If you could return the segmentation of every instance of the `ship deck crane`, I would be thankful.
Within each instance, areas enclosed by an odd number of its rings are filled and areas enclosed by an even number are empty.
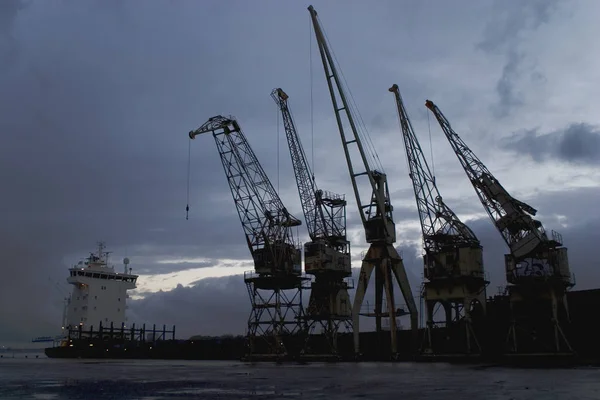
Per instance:
[[[279,197],[249,144],[236,119],[219,115],[211,118],[197,129],[188,133],[191,140],[198,135],[211,132],[214,138],[254,264],[254,272],[244,274],[252,305],[252,309],[248,323],[249,358],[261,355],[282,358],[288,354],[285,344],[285,337],[303,335],[305,330],[303,321],[302,290],[306,278],[301,275],[301,254],[296,242],[293,228],[301,225],[301,221],[289,213]],[[290,299],[286,293],[292,289],[294,294]],[[260,291],[269,292],[268,298],[263,296]]]
[[[418,332],[418,324],[417,309],[402,259],[393,244],[396,240],[395,225],[392,212],[393,208],[390,200],[386,174],[384,172],[372,169],[368,161],[358,129],[336,66],[315,10],[312,5],[308,7],[325,74],[352,184],[360,216],[365,232],[366,240],[370,246],[362,262],[361,270],[353,307],[353,323],[355,352],[360,354],[359,337],[359,317],[366,290],[373,271],[375,269],[375,311],[366,315],[375,316],[377,333],[382,331],[381,321],[382,317],[388,317],[390,322],[391,356],[397,355],[396,324],[396,315],[404,313],[395,307],[392,275],[394,275],[403,295],[411,320],[411,328],[416,339]],[[358,178],[367,178],[369,186],[368,194],[371,197],[363,199],[357,182]],[[359,154],[359,159],[353,161],[349,148],[351,146],[355,147]],[[386,293],[387,311],[382,313],[383,293]],[[362,166],[363,170],[358,173],[356,169]],[[346,132],[347,127],[350,132]]]
[[[389,89],[394,95],[409,168],[409,176],[412,182],[423,236],[424,253],[424,297],[427,313],[427,326],[424,349],[427,353],[450,352],[461,352],[471,353],[473,346],[480,352],[481,347],[472,324],[474,310],[485,311],[486,299],[485,289],[487,284],[484,275],[482,248],[479,240],[470,228],[464,224],[446,204],[441,196],[406,111],[398,86],[395,84]],[[433,329],[434,319],[434,305],[441,303],[445,311],[445,327],[443,331]],[[450,348],[443,345],[450,343]]]
[[[428,99],[425,106],[433,113],[472,184],[485,210],[508,246],[511,253],[505,255],[505,268],[513,319],[508,336],[509,351],[518,352],[518,341],[531,345],[536,351],[545,350],[561,351],[561,342],[571,351],[571,347],[561,326],[561,321],[568,321],[568,309],[565,292],[573,286],[567,255],[567,248],[563,247],[561,235],[553,231],[551,237],[548,236],[541,222],[533,218],[537,212],[533,207],[512,197],[482,162],[477,157],[453,129],[438,107]],[[517,330],[529,332],[529,337],[518,339]],[[546,348],[540,349],[536,348],[534,342],[539,343]],[[538,306],[541,302],[546,304],[542,310]],[[544,338],[544,331],[550,333]]]
[[[280,109],[305,220],[311,241],[304,244],[305,262],[305,273],[315,275],[315,280],[311,285],[311,293],[306,315],[311,332],[319,323],[327,341],[327,348],[334,355],[338,353],[337,336],[341,323],[347,328],[351,328],[351,309],[346,278],[351,276],[350,245],[346,235],[346,202],[343,196],[331,193],[318,189],[312,172],[295,126],[288,102],[288,96],[280,87],[272,91],[271,95]],[[306,347],[306,353],[311,353],[310,349]]]

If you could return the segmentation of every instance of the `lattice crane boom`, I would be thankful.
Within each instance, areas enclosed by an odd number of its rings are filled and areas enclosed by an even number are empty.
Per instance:
[[[430,170],[405,108],[398,86],[394,84],[388,91],[394,93],[407,156],[411,179],[414,191],[424,239],[424,245],[426,252],[439,252],[444,247],[455,245],[470,245],[479,246],[479,240],[470,228],[464,224],[444,202],[435,182],[435,178]]]
[[[300,258],[292,228],[302,223],[287,211],[249,144],[238,123],[233,117],[225,117],[220,115],[211,118],[199,128],[189,133],[189,137],[193,139],[200,134],[212,132],[247,241],[247,243],[254,260],[256,272],[260,274],[300,273]]]
[[[312,172],[295,126],[288,101],[288,95],[280,88],[272,90],[271,95],[281,112],[294,172],[305,218],[311,240],[304,244],[305,273],[314,275],[315,279],[311,284],[311,292],[307,312],[307,320],[310,332],[320,327],[330,352],[337,353],[338,343],[338,331],[342,325],[347,329],[351,327],[351,310],[349,306],[348,283],[344,279],[352,275],[348,241],[346,235],[346,202],[343,197],[318,189]],[[309,352],[313,351],[308,339],[305,343],[305,350]]]
[[[366,154],[341,81],[333,58],[328,46],[314,7],[308,7],[310,13],[317,42],[323,65],[341,138],[355,196],[361,220],[365,228],[368,243],[383,241],[387,243],[394,243],[396,239],[395,228],[386,177],[384,173],[371,168]],[[369,203],[363,203],[357,180],[360,176],[367,176],[372,190],[372,194]],[[357,147],[364,172],[354,172],[360,166],[353,163],[349,148],[353,144]],[[346,132],[344,121],[346,121],[351,131],[350,136]]]
[[[313,174],[308,163],[304,150],[299,138],[287,101],[289,97],[280,87],[272,91],[271,96],[279,107],[282,115],[283,123],[287,139],[300,198],[310,238],[313,240],[326,235],[325,231],[326,227],[318,212],[319,207],[317,203],[315,194],[317,189]]]
[[[473,186],[483,206],[504,239],[516,260],[521,259],[539,250],[541,246],[550,243],[541,222],[532,218],[537,213],[534,208],[512,197],[507,191],[452,128],[448,121],[436,105],[428,99],[425,106],[430,109],[436,118]]]

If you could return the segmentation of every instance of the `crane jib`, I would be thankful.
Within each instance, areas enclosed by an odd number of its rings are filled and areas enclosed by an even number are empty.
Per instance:
[[[197,129],[189,133],[191,139],[200,134],[212,132],[222,163],[238,215],[244,231],[249,249],[253,257],[256,272],[260,274],[271,274],[280,273],[301,275],[300,250],[292,228],[300,225],[301,221],[290,214],[282,202],[257,158],[236,119],[219,115],[211,118]]]

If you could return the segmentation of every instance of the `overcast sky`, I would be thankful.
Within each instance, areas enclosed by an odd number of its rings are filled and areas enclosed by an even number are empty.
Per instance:
[[[1,0],[0,11],[0,173],[2,181],[0,235],[4,277],[0,282],[0,343],[25,339],[58,331],[69,266],[95,249],[97,240],[106,241],[116,263],[127,255],[140,281],[129,311],[129,322],[176,323],[182,338],[194,334],[243,333],[250,307],[243,281],[237,274],[253,267],[213,139],[203,135],[191,143],[190,218],[186,221],[188,132],[217,114],[235,115],[290,212],[302,217],[287,147],[270,90],[281,86],[289,95],[294,118],[321,188],[347,194],[354,267],[360,267],[360,253],[366,249],[338,133],[305,2],[257,1],[215,1]],[[313,1],[388,177],[401,249],[416,292],[422,272],[419,225],[392,94],[386,90],[397,82],[415,129],[435,174],[446,203],[472,227],[484,245],[486,269],[492,280],[488,295],[503,283],[503,257],[506,247],[486,215],[440,128],[424,106],[425,99],[434,100],[464,140],[512,194],[536,208],[546,228],[562,232],[579,289],[600,286],[599,266],[593,252],[599,240],[600,152],[597,88],[600,75],[600,56],[596,51],[598,1],[570,0],[385,1]],[[306,240],[306,227],[299,230]]]

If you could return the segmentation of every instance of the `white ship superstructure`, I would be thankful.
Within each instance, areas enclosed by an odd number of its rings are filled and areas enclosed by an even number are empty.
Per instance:
[[[67,280],[74,287],[67,306],[66,321],[66,329],[78,326],[98,328],[101,323],[103,327],[110,327],[111,323],[115,327],[119,327],[126,322],[126,300],[128,296],[127,291],[136,288],[137,275],[131,274],[131,267],[128,271],[129,261],[126,257],[123,261],[124,266],[123,272],[116,272],[114,266],[108,266],[108,258],[109,252],[104,251],[104,243],[99,243],[98,253],[91,253],[88,258],[69,269],[70,275]]]

